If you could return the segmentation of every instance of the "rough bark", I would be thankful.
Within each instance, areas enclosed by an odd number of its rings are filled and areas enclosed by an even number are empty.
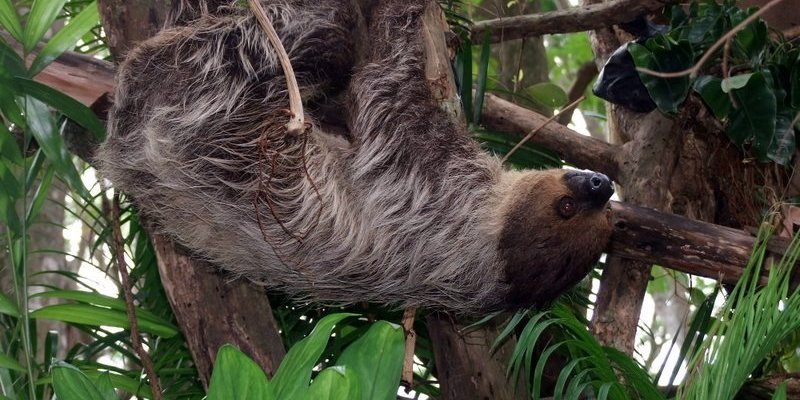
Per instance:
[[[660,9],[666,1],[658,0],[618,0],[605,3],[595,4],[586,4],[579,7],[538,14],[533,14],[499,18],[475,23],[472,28],[472,36],[474,41],[478,43],[482,40],[486,31],[490,31],[490,41],[494,43],[509,40],[555,33],[561,33],[580,32],[609,26],[630,21],[641,15]]]
[[[265,292],[245,282],[232,280],[228,277],[210,272],[208,265],[188,255],[180,253],[168,239],[158,236],[153,229],[148,229],[148,233],[154,241],[162,283],[182,331],[185,336],[203,384],[207,386],[216,353],[220,346],[226,343],[234,344],[263,367],[269,376],[274,373],[285,353],[281,339]],[[117,0],[100,0],[99,5],[103,18],[104,28],[110,39],[112,54],[117,60],[121,60],[126,50],[159,30],[167,18],[167,14],[173,5],[169,0],[156,0],[133,3]],[[42,72],[42,77],[46,78],[50,74]]]
[[[430,314],[426,318],[435,355],[437,376],[441,386],[441,399],[470,399],[483,400],[506,399],[523,399],[529,397],[521,384],[516,385],[508,381],[505,374],[505,366],[514,348],[514,341],[507,342],[493,353],[488,351],[499,333],[496,327],[484,327],[466,332],[462,331],[465,326],[453,321],[449,316],[440,314]]]
[[[619,173],[620,155],[621,149],[598,139],[582,135],[554,121],[544,125],[547,121],[547,117],[520,106],[514,104],[493,95],[487,94],[484,101],[484,106],[481,120],[484,125],[493,130],[515,133],[521,137],[536,129],[540,130],[530,139],[530,143],[536,143],[556,152],[565,161],[580,168],[584,168],[602,172],[618,182],[621,177]]]
[[[264,290],[244,280],[232,280],[221,273],[214,271],[214,267],[193,257],[189,254],[180,250],[168,239],[161,235],[155,234],[151,236],[157,255],[159,271],[163,285],[190,350],[203,385],[207,388],[218,349],[225,344],[232,344],[253,358],[270,377],[274,374],[285,353],[271,307]]]

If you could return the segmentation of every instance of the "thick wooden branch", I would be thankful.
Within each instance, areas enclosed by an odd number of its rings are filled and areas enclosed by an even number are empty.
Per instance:
[[[555,152],[568,163],[580,168],[589,169],[604,173],[616,181],[619,181],[619,148],[597,139],[582,135],[556,122],[550,122],[536,133],[529,141],[541,145]],[[517,134],[521,138],[539,127],[547,121],[547,117],[488,93],[485,98],[481,121],[487,128]]]
[[[472,38],[474,42],[481,43],[486,32],[490,32],[490,42],[494,43],[505,41],[546,34],[579,32],[591,30],[631,21],[638,17],[658,10],[664,6],[665,1],[659,0],[617,0],[611,2],[572,8],[567,10],[494,19],[475,23],[472,27]]]
[[[683,217],[625,203],[612,202],[612,219],[614,228],[611,242],[607,250],[610,255],[657,265],[734,285],[741,276],[753,249],[755,237],[747,232]],[[768,250],[779,255],[784,254],[788,246],[788,242],[785,238],[773,237],[768,243]]]

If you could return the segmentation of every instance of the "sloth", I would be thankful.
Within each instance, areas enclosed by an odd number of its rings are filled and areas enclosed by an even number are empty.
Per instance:
[[[382,1],[364,18],[346,1],[263,1],[264,7],[290,57],[310,122],[304,134],[287,134],[287,84],[275,52],[249,10],[232,3],[186,25],[163,31],[130,52],[120,67],[115,103],[108,117],[109,136],[97,155],[101,174],[126,195],[158,230],[221,269],[297,298],[332,305],[372,302],[397,307],[415,307],[469,314],[547,304],[587,275],[608,243],[612,229],[607,202],[614,189],[604,174],[564,169],[520,171],[508,169],[470,138],[465,128],[438,106],[425,77],[421,17],[426,1]],[[353,43],[354,28],[366,24],[371,43]]]

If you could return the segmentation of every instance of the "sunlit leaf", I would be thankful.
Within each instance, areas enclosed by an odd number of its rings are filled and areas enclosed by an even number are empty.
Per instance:
[[[61,11],[66,0],[34,0],[28,15],[24,31],[23,45],[26,52],[31,52],[44,35],[52,26],[54,21]]]
[[[402,371],[405,348],[405,339],[402,327],[385,321],[376,321],[369,329],[366,334],[346,348],[337,361],[337,365],[343,365],[354,371],[359,378],[362,388],[362,400],[396,399],[397,389]]]
[[[741,74],[722,79],[721,84],[721,88],[724,93],[728,94],[731,90],[740,89],[747,85],[749,80],[753,74],[751,73],[747,73],[745,74]]]
[[[218,350],[208,391],[208,400],[225,400],[229,399],[246,400],[267,400],[275,398],[265,374],[259,365],[233,346],[225,345]]]
[[[23,33],[19,18],[16,12],[16,9],[10,0],[0,0],[0,23],[6,30],[8,32],[18,41],[22,41]]]
[[[76,301],[84,303],[107,307],[113,310],[124,312],[127,310],[127,305],[124,300],[103,295],[98,293],[76,290],[50,290],[33,294],[32,297],[39,297],[52,298]],[[150,311],[137,307],[136,312],[137,318],[147,320],[158,324],[170,326],[173,329],[177,330],[177,327],[173,326],[168,322]]]
[[[109,326],[129,329],[130,325],[126,313],[120,311],[84,304],[61,304],[57,305],[46,306],[31,312],[31,318],[40,319],[55,320],[79,324],[94,326]],[[143,332],[149,333],[166,338],[174,337],[178,332],[174,327],[167,325],[154,322],[147,319],[137,319],[139,329]]]
[[[276,372],[271,383],[276,399],[289,399],[302,398],[307,392],[313,368],[318,361],[329,339],[334,326],[342,320],[356,314],[344,313],[338,313],[325,316],[316,325],[313,331],[304,339],[292,346]]]
[[[373,399],[364,394],[364,382],[351,368],[343,366],[333,366],[325,369],[319,373],[310,386],[307,394],[306,399],[311,400],[338,400],[342,399],[353,400],[361,398],[366,398]],[[392,398],[396,398],[397,386],[395,385],[395,390]]]
[[[99,17],[99,13],[96,2],[92,2],[83,9],[80,14],[70,20],[68,24],[57,32],[45,45],[37,55],[30,67],[29,76],[35,76],[45,68],[50,63],[64,52],[74,47],[84,34],[94,27],[98,23]]]

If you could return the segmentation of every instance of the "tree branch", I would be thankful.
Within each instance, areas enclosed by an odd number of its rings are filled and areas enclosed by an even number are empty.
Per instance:
[[[664,6],[665,1],[659,0],[618,0],[612,2],[572,8],[567,10],[495,19],[477,22],[472,27],[472,40],[478,43],[482,41],[485,33],[490,31],[490,42],[495,43],[505,41],[546,34],[580,32],[600,28],[631,21],[638,17],[658,10]]]
[[[591,169],[605,174],[615,180],[619,180],[618,156],[620,149],[603,141],[583,135],[559,124],[547,124],[529,141],[541,145],[555,152],[567,162],[581,168]],[[546,122],[546,117],[493,95],[487,94],[485,98],[481,119],[482,123],[489,129],[513,133],[523,137]]]

